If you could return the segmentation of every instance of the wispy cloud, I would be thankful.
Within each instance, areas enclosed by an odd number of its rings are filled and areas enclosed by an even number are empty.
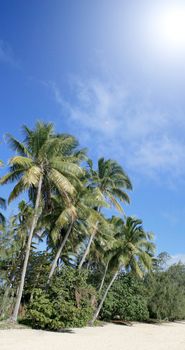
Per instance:
[[[177,177],[181,175],[185,172],[185,145],[179,141],[164,134],[164,136],[161,135],[160,137],[156,136],[142,140],[134,147],[131,159],[128,160],[130,167],[134,168],[138,167],[141,172],[152,176],[157,173],[170,174],[173,178]]]
[[[11,47],[8,43],[3,40],[0,39],[0,63],[6,63],[18,68],[19,67],[19,63],[17,59],[16,59],[13,51]]]
[[[117,131],[121,122],[120,116],[123,112],[126,99],[126,91],[122,88],[117,85],[104,85],[101,81],[93,79],[85,82],[77,79],[73,79],[73,92],[75,100],[74,103],[67,102],[57,86],[53,83],[51,86],[55,96],[56,102],[60,105],[62,109],[66,109],[71,119],[75,122],[86,128],[91,131],[95,132],[100,133],[106,136],[113,136]]]
[[[179,131],[185,130],[183,119],[180,115],[176,115],[176,120],[170,111],[165,111],[161,108],[157,109],[151,99],[149,94],[137,101],[132,92],[122,84],[113,81],[109,82],[98,79],[91,79],[85,80],[77,79],[73,79],[71,93],[72,97],[71,101],[67,100],[56,84],[50,83],[50,87],[54,95],[56,101],[65,112],[75,128],[82,133],[88,134],[91,141],[91,147],[95,142],[97,147],[101,152],[110,156],[124,161],[128,168],[138,173],[153,177],[157,177],[161,173],[172,177],[176,177],[185,173],[185,143],[179,136]],[[107,145],[109,148],[107,153]]]

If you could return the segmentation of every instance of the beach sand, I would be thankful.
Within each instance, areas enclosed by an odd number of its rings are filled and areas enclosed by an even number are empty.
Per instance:
[[[26,329],[0,330],[0,349],[3,350],[80,350],[185,350],[185,323],[179,323],[169,323],[157,325],[134,323],[132,327],[110,324],[100,327],[77,329],[73,329],[68,332],[60,333]]]

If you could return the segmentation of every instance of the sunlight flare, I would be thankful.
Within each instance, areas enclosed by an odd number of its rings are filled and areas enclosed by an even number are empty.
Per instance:
[[[181,4],[171,5],[170,4],[162,7],[157,7],[149,19],[148,26],[148,31],[150,38],[147,38],[151,41],[151,45],[156,49],[162,54],[168,55],[173,58],[176,57],[182,59],[185,53],[185,5]]]

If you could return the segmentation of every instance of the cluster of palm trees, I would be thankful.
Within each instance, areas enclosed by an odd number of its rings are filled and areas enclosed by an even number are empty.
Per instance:
[[[15,304],[11,320],[17,321],[19,311],[24,288],[29,258],[35,236],[40,237],[46,237],[46,248],[53,253],[53,258],[48,276],[47,284],[49,284],[61,263],[65,261],[64,256],[71,253],[75,262],[75,268],[82,269],[87,269],[95,263],[103,265],[101,281],[99,288],[100,301],[93,318],[92,323],[96,320],[109,290],[120,271],[124,269],[134,271],[137,275],[142,276],[146,270],[151,268],[153,259],[154,247],[152,235],[144,231],[141,220],[131,217],[126,217],[123,213],[122,204],[131,202],[127,193],[132,189],[131,181],[117,161],[100,159],[95,170],[92,161],[88,159],[85,149],[80,149],[76,138],[67,134],[59,134],[55,133],[53,125],[44,123],[38,122],[33,129],[23,126],[24,139],[21,143],[11,135],[7,135],[7,140],[11,148],[15,153],[8,163],[9,170],[0,180],[1,185],[11,183],[15,184],[8,198],[8,204],[22,194],[28,202],[19,210],[27,213],[23,221],[24,233],[24,257],[21,269],[21,276]],[[105,208],[109,209],[113,207],[122,215],[107,218],[105,214]],[[110,275],[109,284],[104,283]],[[0,199],[0,204],[5,205],[4,201]],[[0,214],[0,219],[4,221],[2,214]]]

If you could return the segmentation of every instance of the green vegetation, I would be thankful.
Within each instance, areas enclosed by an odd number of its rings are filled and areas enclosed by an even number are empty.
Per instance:
[[[148,290],[148,305],[150,317],[161,320],[169,320],[171,321],[185,319],[185,265],[178,263],[180,264],[170,266],[167,270],[160,271],[156,271],[147,277],[145,282]]]
[[[168,269],[163,269],[164,255],[154,258],[155,248],[152,234],[145,231],[141,220],[134,217],[126,217],[124,205],[131,201],[128,194],[132,187],[131,181],[123,169],[115,160],[100,158],[96,168],[88,157],[86,150],[80,148],[77,139],[71,135],[55,133],[53,125],[38,122],[33,130],[23,126],[24,138],[22,142],[7,134],[7,141],[13,152],[7,167],[2,168],[5,174],[0,179],[0,185],[12,184],[13,188],[9,193],[8,204],[19,196],[20,200],[16,213],[12,216],[5,218],[4,212],[0,214],[0,320],[19,321],[33,327],[54,330],[72,327],[82,327],[90,323],[93,324],[99,317],[104,320],[120,319],[135,320],[146,320],[150,318],[167,319],[180,319],[185,317],[185,265],[172,266]],[[0,207],[5,211],[5,201],[0,199]],[[117,211],[118,216],[111,216],[111,208]]]
[[[117,280],[114,284],[107,297],[104,304],[101,314],[102,318],[108,321],[113,320],[117,318],[119,319],[133,321],[131,320],[140,321],[144,321],[149,319],[149,314],[147,302],[147,292],[146,287],[142,281],[132,274],[121,274]]]
[[[61,273],[54,277],[47,289],[39,288],[35,288],[32,292],[32,297],[26,315],[28,324],[29,324],[36,328],[40,328],[54,330],[71,327],[84,327],[92,317],[96,292],[94,288],[87,283],[87,273],[81,273],[73,268],[68,267],[64,267],[61,272]]]
[[[106,299],[101,313],[101,317],[106,320],[121,319],[126,320],[147,321],[151,320],[160,321],[172,321],[185,319],[185,265],[178,263],[180,264],[170,266],[169,268],[162,269],[159,271],[154,270],[145,276],[144,280],[141,280],[132,274],[122,274],[117,280],[110,291]]]

